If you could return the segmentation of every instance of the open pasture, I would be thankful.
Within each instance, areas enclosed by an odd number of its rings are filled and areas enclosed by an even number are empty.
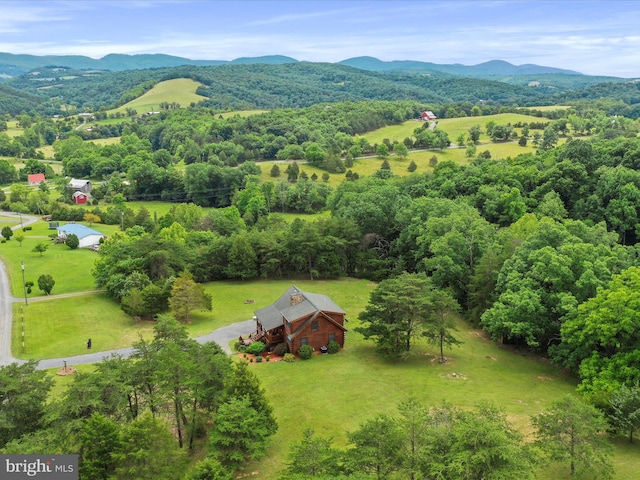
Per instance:
[[[462,133],[468,134],[468,129],[475,125],[479,125],[483,131],[486,130],[485,126],[487,122],[492,121],[498,124],[515,124],[519,122],[523,123],[540,122],[546,123],[550,120],[533,116],[511,113],[505,113],[485,116],[450,118],[437,120],[437,128],[442,130],[447,133],[452,143],[455,143],[458,136]],[[401,124],[388,126],[362,135],[371,145],[382,143],[385,138],[389,139],[392,142],[396,141],[401,142],[404,138],[411,137],[415,128],[420,128],[426,123],[416,120],[408,120]],[[490,141],[489,137],[484,132],[480,139],[481,143]],[[519,132],[520,128],[515,130]]]
[[[179,78],[160,82],[150,90],[139,97],[115,109],[110,110],[106,113],[125,112],[128,107],[134,109],[140,114],[160,110],[160,104],[164,102],[172,103],[176,102],[183,107],[189,106],[192,102],[197,103],[207,97],[196,94],[196,90],[201,84],[191,79],[183,78]]]
[[[23,134],[23,129],[22,128],[18,126],[18,122],[16,120],[6,121],[8,129],[5,132],[8,136],[12,138]]]

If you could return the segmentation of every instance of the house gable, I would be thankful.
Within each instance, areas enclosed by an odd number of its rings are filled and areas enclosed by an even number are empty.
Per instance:
[[[280,341],[286,341],[291,351],[297,352],[301,344],[305,342],[317,349],[328,344],[332,338],[342,346],[344,345],[344,319],[346,312],[325,295],[303,292],[292,285],[274,304],[254,312],[257,325],[257,335],[267,339],[275,337],[271,334],[277,331]]]

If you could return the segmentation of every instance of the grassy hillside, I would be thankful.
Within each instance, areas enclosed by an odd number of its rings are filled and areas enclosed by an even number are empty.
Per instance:
[[[110,113],[123,112],[128,108],[133,108],[140,114],[152,111],[159,111],[161,103],[166,102],[171,103],[176,102],[183,107],[189,106],[192,102],[197,103],[206,98],[196,93],[196,89],[202,84],[191,79],[185,78],[178,78],[157,83],[151,90],[146,92],[141,96],[115,109],[107,111]]]
[[[486,130],[485,126],[487,122],[492,121],[498,124],[508,124],[542,122],[546,123],[550,120],[527,115],[510,113],[473,117],[465,117],[445,119],[439,119],[436,126],[447,133],[451,141],[455,143],[457,136],[461,133],[467,134],[469,129],[475,125],[479,125],[483,131]],[[411,137],[415,128],[422,127],[425,123],[415,120],[410,120],[398,125],[393,125],[367,133],[363,137],[367,139],[370,144],[381,143],[386,138],[393,142],[394,140],[401,141],[407,137]],[[490,142],[489,138],[485,133],[480,137],[480,142]]]

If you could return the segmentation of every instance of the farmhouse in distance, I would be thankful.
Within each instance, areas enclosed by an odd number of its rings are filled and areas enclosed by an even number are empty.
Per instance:
[[[269,349],[280,343],[286,343],[290,352],[296,352],[304,345],[308,345],[318,352],[332,341],[338,343],[343,349],[346,330],[344,326],[346,312],[336,304],[326,295],[304,292],[292,285],[276,302],[255,312],[256,332],[250,337],[254,341],[263,341]]]

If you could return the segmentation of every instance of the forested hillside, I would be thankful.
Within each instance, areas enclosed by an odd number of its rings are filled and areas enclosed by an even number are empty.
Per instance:
[[[606,83],[592,84],[608,79],[575,75],[543,74],[539,77],[513,77],[469,78],[438,72],[431,74],[396,72],[378,73],[335,64],[296,62],[281,64],[231,64],[216,66],[190,66],[117,72],[93,71],[81,71],[63,67],[47,67],[6,81],[8,86],[31,94],[42,99],[41,111],[46,114],[63,113],[72,105],[77,109],[95,111],[117,107],[137,97],[157,82],[175,78],[191,78],[205,85],[198,93],[209,98],[202,105],[225,110],[249,109],[298,108],[326,102],[374,100],[411,100],[438,103],[465,102],[509,106],[516,105],[523,106],[564,103],[581,99],[616,98],[626,104],[625,115],[635,117],[637,113],[633,106],[639,102],[638,84],[617,79]],[[15,104],[12,113],[23,104]],[[523,78],[531,79],[524,83]]]

